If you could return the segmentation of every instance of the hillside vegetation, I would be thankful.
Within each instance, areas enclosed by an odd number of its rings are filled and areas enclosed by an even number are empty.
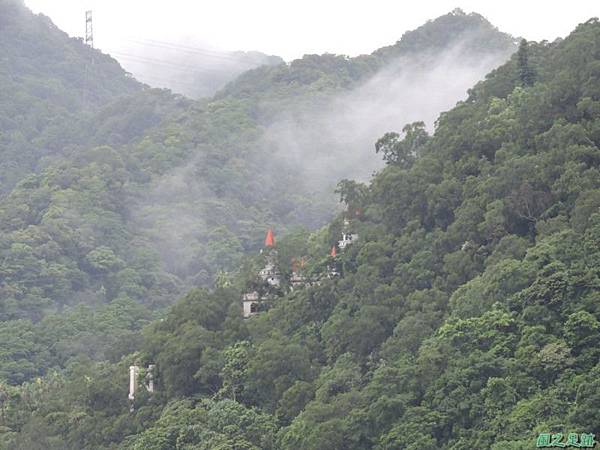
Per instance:
[[[530,449],[539,433],[593,433],[598,423],[600,318],[598,291],[600,268],[600,23],[595,18],[579,26],[568,38],[552,43],[522,43],[518,53],[471,89],[467,99],[439,117],[431,136],[421,122],[407,125],[402,133],[386,133],[374,146],[387,164],[367,185],[345,179],[338,190],[350,213],[360,239],[337,257],[344,276],[280,296],[270,310],[244,321],[239,302],[261,260],[236,260],[239,269],[217,277],[215,290],[193,289],[172,307],[163,319],[146,325],[138,343],[116,344],[102,351],[122,353],[97,363],[82,356],[69,359],[66,369],[18,386],[2,385],[1,441],[6,448],[171,450],[228,449]],[[261,69],[248,73],[207,106],[206,124],[237,114],[239,127],[254,135],[248,107],[260,79],[269,92],[269,73],[300,74],[297,84],[314,88],[325,70],[313,68],[314,61],[341,65],[340,83],[353,79],[350,69],[360,61],[310,56],[288,67]],[[147,261],[142,255],[117,251],[134,244],[108,226],[105,237],[125,247],[96,247],[86,253],[87,274],[108,292],[123,293],[146,287],[145,271],[123,271]],[[281,255],[310,256],[316,266],[341,235],[342,216],[317,232],[293,231],[277,244]],[[23,182],[13,196],[27,191],[31,203],[50,178],[66,190],[84,176],[86,192],[106,202],[121,198],[118,180],[87,175],[85,164],[74,177],[58,177],[50,172]],[[156,393],[140,393],[132,413],[126,395],[128,365],[157,364]],[[105,149],[89,153],[89,164],[103,164],[107,174],[129,174],[129,159]],[[121,319],[139,323],[150,320],[123,299],[123,306],[95,311],[119,329]],[[1,355],[8,361],[29,356],[28,339],[35,342],[37,332],[27,332],[26,323],[4,322],[22,332],[22,337]],[[138,145],[140,167],[151,167],[165,151],[148,154],[151,144]],[[224,188],[234,190],[236,176],[228,176]],[[219,139],[243,135],[222,129]],[[20,256],[30,251],[11,243]],[[126,275],[138,276],[124,283],[118,280]],[[228,245],[245,235],[235,232]],[[138,172],[139,177],[155,173],[149,169]],[[58,246],[35,246],[49,252]],[[208,152],[206,161],[222,155]],[[234,155],[235,145],[222,145]],[[40,277],[24,287],[38,286]]]
[[[47,18],[40,15],[36,16],[26,9],[21,0],[0,0],[0,194],[6,193],[26,174],[37,168],[45,157],[65,150],[65,146],[74,145],[74,124],[97,109],[120,96],[140,91],[142,86],[126,74],[114,59],[90,48],[80,41],[69,37],[61,31]]]
[[[67,36],[42,15],[33,15],[20,0],[0,0],[0,54],[5,62],[1,65],[0,140],[0,309],[0,378],[12,386],[64,368],[84,355],[98,361],[116,362],[141,343],[141,328],[193,286],[210,287],[223,272],[236,270],[246,254],[257,251],[266,226],[277,226],[279,232],[320,228],[339,211],[333,192],[337,173],[312,173],[290,151],[295,139],[271,133],[271,124],[282,115],[331,102],[338,94],[351,92],[397,59],[419,54],[426,67],[460,42],[460,51],[453,54],[459,63],[485,58],[505,58],[514,48],[513,39],[495,29],[481,15],[453,12],[408,33],[395,45],[358,59],[332,55],[310,55],[291,63],[255,69],[241,76],[213,99],[196,101],[141,85],[126,74],[114,59]],[[354,161],[343,146],[331,151],[305,145],[303,161],[317,161],[317,155],[325,155],[335,167],[342,160]],[[393,67],[399,75],[410,69]]]

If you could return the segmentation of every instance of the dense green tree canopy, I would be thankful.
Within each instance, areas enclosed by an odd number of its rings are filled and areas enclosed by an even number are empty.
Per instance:
[[[251,70],[209,102],[197,103],[148,90],[99,108],[102,127],[92,133],[94,146],[74,147],[26,178],[0,200],[0,336],[0,448],[21,449],[413,449],[531,448],[540,433],[593,433],[598,422],[600,315],[598,287],[600,251],[600,22],[592,18],[562,41],[528,45],[470,90],[468,99],[441,115],[431,136],[419,122],[383,136],[375,148],[389,163],[367,184],[344,179],[337,187],[348,213],[313,233],[292,226],[298,205],[311,199],[290,187],[288,178],[253,177],[264,155],[256,144],[262,118],[291,100],[289,91],[308,100],[325,85],[338,89],[365,76],[393,52],[416,50],[421,41],[443,46],[443,37],[422,31],[367,57],[308,56],[292,64]],[[198,232],[188,238],[192,263],[178,266],[179,258],[165,262],[147,241],[170,229],[131,220],[131,204],[171,225],[160,205],[171,197],[144,204],[149,183],[197,156],[191,176],[205,179],[204,190],[180,194]],[[262,227],[276,218],[288,231],[277,243],[284,276],[291,257],[303,258],[307,274],[323,274],[334,261],[342,274],[290,292],[287,288],[257,317],[241,319],[240,295],[258,284],[255,275],[265,256],[243,256],[257,248]],[[127,372],[130,365],[156,365],[154,393],[141,387],[132,406],[127,399]],[[489,29],[478,17],[458,11],[435,22],[444,32],[465,21]],[[348,225],[360,238],[334,258],[325,256]],[[189,284],[207,284],[218,271],[215,288],[193,288],[166,311],[158,311]]]

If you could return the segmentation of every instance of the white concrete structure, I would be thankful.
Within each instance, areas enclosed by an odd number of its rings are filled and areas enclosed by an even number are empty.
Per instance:
[[[343,250],[348,246],[350,245],[358,239],[358,235],[356,234],[343,233],[342,236],[342,240],[338,241],[338,247],[342,250]]]
[[[267,282],[271,286],[275,287],[279,287],[281,283],[281,276],[276,266],[273,261],[270,261],[271,257],[267,257],[267,262],[264,268],[259,272],[259,276],[262,280]]]
[[[153,393],[154,391],[154,377],[155,365],[151,363],[148,367],[147,372],[145,378],[146,384],[146,388],[149,393]]]
[[[135,365],[133,365],[129,367],[129,394],[128,396],[129,400],[134,401],[137,388],[139,372],[139,367]]]
[[[130,401],[130,410],[132,413],[135,409],[134,405],[135,399],[136,394],[138,389],[139,383],[140,368],[136,365],[129,366],[129,393],[128,398]],[[148,392],[152,393],[154,392],[154,388],[155,364],[150,364],[147,369],[146,373],[144,377],[144,386]]]
[[[338,247],[343,251],[346,247],[350,245],[358,239],[358,234],[354,234],[349,232],[350,227],[350,223],[348,219],[345,219],[343,229],[342,235],[342,239],[338,243]]]
[[[272,229],[268,229],[263,250],[260,251],[265,257],[265,267],[258,272],[258,277],[270,287],[276,288],[280,288],[281,284],[281,274],[277,266],[277,251],[275,248],[275,238]],[[259,313],[260,305],[264,303],[273,296],[268,288],[266,293],[262,292],[261,294],[255,291],[242,295],[243,317],[247,318]]]
[[[243,311],[243,317],[245,318],[253,316],[259,312],[259,305],[261,301],[258,292],[254,291],[254,292],[244,294],[242,299]]]

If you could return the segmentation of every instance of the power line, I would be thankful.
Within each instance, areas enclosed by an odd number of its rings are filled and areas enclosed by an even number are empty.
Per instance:
[[[210,58],[223,61],[233,62],[245,66],[240,68],[240,72],[249,69],[258,65],[249,55],[242,55],[238,57],[222,52],[217,52],[190,46],[168,42],[149,39],[136,39],[126,38],[125,41],[132,42],[143,47],[153,47],[200,55],[206,58]],[[185,71],[187,74],[200,76],[209,74],[222,75],[227,71],[216,68],[208,68],[191,65],[182,64],[167,60],[148,57],[121,51],[109,51],[109,55],[115,57],[119,60],[130,63],[147,64]],[[170,79],[163,79],[157,76],[143,74],[140,78],[148,79],[164,85],[178,85],[182,87],[197,88],[198,86],[192,82],[178,81]],[[86,11],[86,32],[85,43],[93,47],[92,11]]]
[[[190,72],[198,74],[211,73],[223,73],[223,71],[216,69],[201,69],[197,66],[195,66],[180,64],[165,60],[140,56],[128,53],[120,52],[111,52],[111,55],[115,56],[120,59],[127,60],[133,62],[144,63],[178,69],[184,69]]]
[[[184,45],[150,39],[130,39],[125,40],[143,46],[154,47],[180,51],[180,52],[195,53],[206,57],[235,62],[243,62],[249,64],[253,63],[251,56],[247,55],[234,56],[231,52],[220,52]]]
[[[198,66],[184,65],[164,60],[140,56],[122,52],[111,52],[111,56],[115,57],[121,62],[126,64],[128,63],[147,64],[172,70],[173,75],[180,73],[177,76],[185,75],[196,76],[210,75],[223,76],[227,74],[228,70],[210,69],[199,69]],[[177,88],[182,91],[197,90],[200,86],[193,81],[185,81],[180,79],[166,78],[160,77],[153,74],[139,73],[136,77],[139,81],[154,85],[158,87]],[[233,79],[238,73],[231,73]],[[247,69],[242,68],[239,72],[242,72]]]
[[[145,75],[139,79],[137,80],[143,83],[149,83],[150,80],[153,84],[162,85],[167,88],[170,86],[178,86],[183,88],[194,89],[198,89],[198,84],[191,82],[187,82],[179,80],[172,80],[152,75]]]

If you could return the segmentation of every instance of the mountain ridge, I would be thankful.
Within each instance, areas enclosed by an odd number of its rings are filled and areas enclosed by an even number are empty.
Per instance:
[[[553,43],[522,43],[519,53],[472,88],[470,96],[440,117],[432,136],[417,121],[402,133],[386,133],[375,146],[387,163],[368,186],[345,179],[338,189],[348,211],[317,232],[299,231],[275,240],[284,272],[290,255],[305,257],[306,270],[337,264],[342,275],[275,297],[271,308],[245,321],[241,315],[241,295],[251,288],[265,259],[264,253],[244,261],[237,271],[221,275],[213,290],[193,288],[160,319],[147,325],[136,349],[109,363],[73,359],[67,369],[19,387],[3,386],[7,397],[0,438],[9,448],[170,450],[226,448],[355,450],[401,448],[523,450],[558,432],[588,444],[597,416],[600,330],[598,244],[600,240],[600,93],[599,89],[600,23],[596,18],[581,25],[565,40]],[[139,384],[132,410],[126,394],[128,368],[137,364],[142,379],[153,364],[154,393]],[[326,257],[346,225],[358,236],[343,252]],[[111,259],[99,253],[92,263],[107,264]]]

